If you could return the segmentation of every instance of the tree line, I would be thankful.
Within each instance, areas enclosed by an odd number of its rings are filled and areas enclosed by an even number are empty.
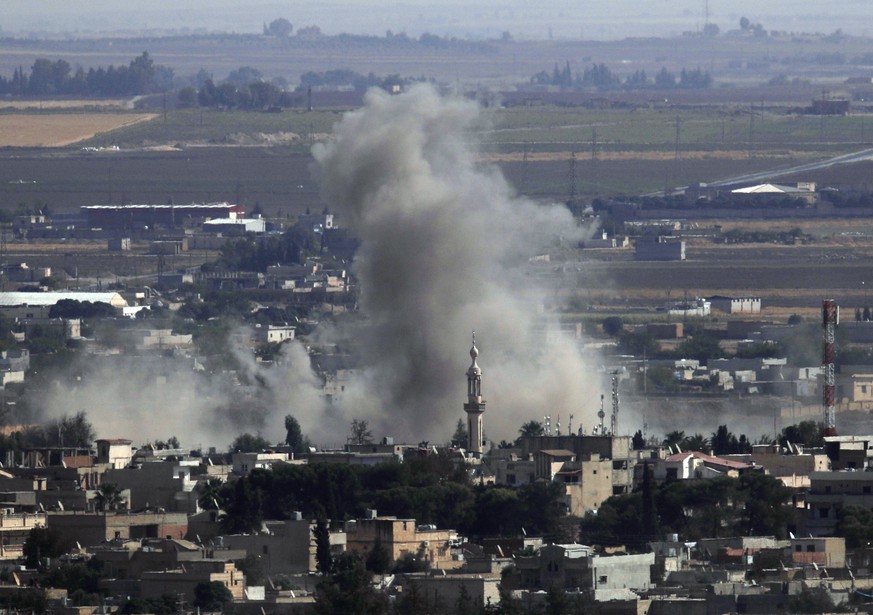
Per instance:
[[[531,77],[531,85],[557,86],[564,90],[577,90],[593,88],[600,90],[613,90],[624,89],[628,90],[651,89],[661,90],[684,89],[705,89],[712,86],[712,76],[700,68],[688,69],[682,68],[678,76],[663,66],[652,78],[643,70],[638,70],[623,78],[603,63],[596,63],[586,68],[580,73],[571,71],[569,60],[562,69],[556,62],[551,72],[543,70]]]
[[[466,535],[520,535],[523,531],[533,535],[543,535],[553,539],[563,538],[563,486],[557,483],[534,483],[517,488],[473,485],[463,467],[458,469],[447,454],[439,453],[405,459],[404,463],[390,462],[371,467],[324,463],[303,465],[277,464],[270,470],[256,470],[231,484],[217,485],[201,498],[203,507],[214,508],[216,503],[227,513],[224,522],[225,530],[232,533],[256,531],[264,519],[288,519],[295,510],[308,517],[341,521],[361,517],[366,509],[376,509],[381,514],[414,519],[420,523],[455,529]]]
[[[173,78],[173,71],[168,67],[156,64],[146,51],[126,65],[85,69],[81,67],[74,69],[67,60],[60,59],[53,61],[46,58],[37,58],[27,73],[23,67],[15,68],[11,79],[0,75],[0,94],[28,96],[60,96],[64,95],[87,96],[131,96],[163,92],[172,88]]]

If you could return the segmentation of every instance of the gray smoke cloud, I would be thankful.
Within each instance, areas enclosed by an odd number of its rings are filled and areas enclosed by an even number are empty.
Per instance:
[[[599,398],[599,382],[572,337],[543,331],[544,319],[536,313],[545,288],[524,266],[531,256],[578,241],[585,234],[564,206],[540,204],[518,197],[496,167],[477,163],[469,135],[487,121],[476,104],[466,100],[442,97],[430,86],[418,86],[397,97],[375,90],[368,93],[363,109],[347,114],[335,128],[333,141],[312,148],[322,182],[324,200],[362,241],[353,268],[361,287],[360,311],[368,322],[358,340],[365,365],[360,376],[347,386],[343,406],[347,414],[369,418],[379,434],[444,441],[463,414],[470,333],[476,329],[483,371],[483,393],[490,405],[484,419],[490,439],[512,438],[523,421],[563,415],[565,427],[570,413],[591,426]]]
[[[239,330],[229,337],[228,353],[235,358],[237,370],[209,373],[195,369],[192,359],[182,357],[126,356],[97,357],[81,355],[70,365],[66,374],[35,395],[36,420],[47,420],[85,410],[99,437],[126,437],[138,444],[176,436],[184,447],[216,446],[223,451],[237,435],[246,432],[260,434],[272,443],[284,439],[284,416],[289,413],[307,417],[307,421],[316,428],[318,411],[323,402],[320,379],[312,372],[306,349],[300,344],[288,345],[275,365],[266,368],[255,361],[250,347],[237,341],[247,336],[247,331]]]
[[[549,415],[566,428],[571,414],[590,431],[598,408],[601,378],[580,350],[579,340],[561,333],[538,309],[549,288],[527,262],[531,256],[571,247],[586,234],[562,205],[534,203],[517,195],[495,166],[478,163],[470,135],[489,120],[473,101],[442,97],[430,87],[421,85],[397,97],[371,90],[362,109],[346,114],[336,127],[333,141],[313,148],[325,202],[362,241],[353,268],[361,289],[359,312],[363,325],[321,326],[316,342],[349,342],[362,364],[337,403],[327,403],[303,342],[286,343],[279,361],[268,369],[256,363],[249,348],[231,344],[238,373],[194,373],[188,359],[111,358],[105,364],[86,356],[83,380],[48,388],[39,403],[48,418],[85,410],[101,437],[129,437],[139,443],[175,435],[187,446],[226,445],[241,432],[259,433],[274,443],[284,437],[283,416],[292,413],[315,444],[343,445],[353,418],[369,420],[374,436],[391,435],[400,440],[446,442],[463,413],[471,331],[476,329],[486,401],[485,430],[490,440],[512,439],[523,422]]]

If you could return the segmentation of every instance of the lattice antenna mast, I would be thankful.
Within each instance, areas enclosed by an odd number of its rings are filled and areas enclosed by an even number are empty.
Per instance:
[[[824,338],[822,359],[823,371],[823,401],[824,423],[823,435],[828,436],[837,435],[835,421],[835,399],[836,395],[835,366],[836,353],[835,330],[839,323],[839,309],[834,300],[828,299],[822,302],[822,312],[823,334]]]
[[[603,435],[605,430],[604,423],[605,416],[604,405],[604,396],[605,395],[601,394],[600,405],[600,409],[598,413],[598,417],[600,421],[599,430],[598,435]]]
[[[618,373],[614,371],[612,379],[612,404],[611,427],[611,435],[615,436],[617,432],[617,421],[619,410],[618,378]]]

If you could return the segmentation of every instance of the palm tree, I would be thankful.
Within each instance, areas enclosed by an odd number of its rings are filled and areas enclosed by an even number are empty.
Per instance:
[[[520,436],[524,437],[541,436],[545,434],[545,430],[543,424],[536,420],[532,420],[523,424],[519,430]]]
[[[685,439],[680,446],[686,451],[705,451],[709,449],[709,440],[701,434],[698,433]]]
[[[220,508],[220,493],[224,484],[219,478],[211,478],[206,481],[199,484],[198,489],[200,496],[198,502],[201,508],[208,510],[214,510]]]
[[[110,510],[116,510],[123,501],[121,489],[117,485],[110,483],[103,483],[97,490],[94,498],[96,510],[101,511],[105,514]]]

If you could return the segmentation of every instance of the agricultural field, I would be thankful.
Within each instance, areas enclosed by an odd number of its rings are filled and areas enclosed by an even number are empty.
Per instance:
[[[35,128],[20,145],[76,141],[74,146],[58,149],[0,149],[0,208],[40,202],[61,210],[96,203],[237,200],[252,207],[258,202],[272,214],[322,207],[310,172],[312,143],[327,138],[344,109],[289,110],[279,113],[202,110],[197,109],[151,114],[49,112],[0,114],[0,125]],[[712,182],[763,169],[782,169],[869,147],[873,140],[873,115],[818,118],[793,114],[778,106],[753,110],[740,106],[671,109],[597,110],[551,106],[485,111],[488,125],[470,136],[483,162],[497,164],[519,192],[538,198],[566,200],[571,194],[581,198],[641,194],[701,181]],[[867,181],[864,173],[852,172],[853,167],[819,172],[823,178],[839,175],[844,183]],[[119,146],[119,152],[82,152],[82,148]],[[13,130],[0,128],[0,142],[12,143]],[[805,174],[797,180],[816,179]]]
[[[155,114],[133,113],[21,113],[0,114],[0,147],[45,147],[54,148],[67,146],[92,138],[96,135],[153,119]]]

